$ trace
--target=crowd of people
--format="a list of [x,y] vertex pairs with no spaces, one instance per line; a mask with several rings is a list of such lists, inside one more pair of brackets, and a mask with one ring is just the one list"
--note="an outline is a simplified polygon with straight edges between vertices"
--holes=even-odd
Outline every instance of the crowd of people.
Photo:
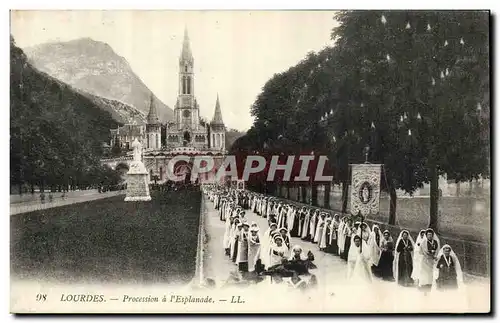
[[[393,238],[389,230],[382,231],[375,223],[371,228],[360,215],[343,216],[311,206],[303,206],[293,202],[246,190],[238,190],[226,187],[210,186],[203,189],[208,197],[212,201],[221,221],[225,221],[225,232],[222,240],[224,253],[238,266],[239,272],[250,277],[279,273],[292,278],[290,283],[295,287],[304,287],[316,284],[316,277],[309,274],[308,269],[316,268],[313,262],[314,256],[310,251],[306,254],[301,245],[292,245],[292,238],[300,238],[302,241],[317,245],[320,251],[338,256],[347,262],[347,279],[360,282],[371,282],[375,277],[407,287],[416,286],[425,292],[434,287],[439,290],[459,289],[463,284],[463,275],[459,260],[449,244],[441,245],[438,235],[430,228],[421,230],[415,241],[408,230],[402,230],[397,238]],[[255,222],[249,223],[248,216],[250,212],[267,219],[268,227],[260,229]]]

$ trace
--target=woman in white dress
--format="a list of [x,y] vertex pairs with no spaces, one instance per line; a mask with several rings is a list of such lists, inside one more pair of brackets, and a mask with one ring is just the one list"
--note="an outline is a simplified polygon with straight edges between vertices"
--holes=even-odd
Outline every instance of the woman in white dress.
[[415,241],[415,245],[413,261],[413,269],[412,274],[411,276],[414,281],[418,283],[418,277],[420,272],[421,260],[422,262],[421,244],[425,237],[425,231],[427,230],[420,230],[420,231]]
[[369,249],[367,244],[362,240],[360,236],[356,235],[353,238],[353,245],[349,247],[347,278],[351,281],[357,283],[370,283],[372,279],[371,271],[369,267],[370,255]]
[[379,276],[378,270],[378,266],[381,254],[381,244],[383,237],[382,238],[382,233],[379,228],[378,225],[373,225],[372,229],[368,243],[368,245],[370,249],[370,260],[372,271],[372,272],[375,276]]
[[418,278],[419,278],[419,288],[426,293],[431,289],[433,282],[433,278],[434,268],[437,258],[437,254],[440,249],[440,242],[438,237],[432,229],[427,229],[425,237],[421,244],[420,249],[422,257]]
[[270,253],[270,260],[269,267],[273,267],[274,266],[282,263],[283,259],[287,259],[288,254],[289,250],[285,244],[283,243],[283,239],[281,235],[279,234],[275,234],[277,235],[274,235],[271,242]]

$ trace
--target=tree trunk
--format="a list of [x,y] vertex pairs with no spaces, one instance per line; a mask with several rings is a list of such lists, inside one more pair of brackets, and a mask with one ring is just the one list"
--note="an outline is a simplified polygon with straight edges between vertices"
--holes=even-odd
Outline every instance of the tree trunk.
[[316,184],[312,184],[311,187],[311,204],[315,206],[318,206],[317,196],[318,192],[318,185]]
[[307,190],[305,186],[301,186],[301,202],[303,203],[307,203],[306,197],[307,195]]
[[331,187],[331,183],[329,183],[325,185],[324,196],[324,208],[330,209],[330,197]]
[[23,192],[23,184],[21,183],[18,184],[19,190],[19,195],[22,196]]
[[429,227],[433,229],[437,234],[438,230],[438,211],[439,189],[439,179],[437,170],[437,166],[431,166],[430,171],[430,212]]
[[396,190],[392,185],[389,191],[390,199],[389,222],[389,225],[395,225],[396,221],[397,200],[397,195]]
[[456,196],[459,197],[460,195],[460,182],[456,183]]
[[31,194],[34,195],[35,190],[34,185],[33,183],[30,183]]
[[344,181],[343,183],[342,181],[342,213],[346,213],[347,208],[348,198],[349,186],[348,181]]

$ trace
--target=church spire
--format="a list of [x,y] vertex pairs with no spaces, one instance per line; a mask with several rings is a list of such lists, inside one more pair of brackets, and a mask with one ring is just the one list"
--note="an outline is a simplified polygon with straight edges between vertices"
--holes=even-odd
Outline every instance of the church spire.
[[217,98],[216,102],[214,115],[212,120],[211,123],[211,124],[216,125],[224,125],[224,123],[222,117],[221,109],[220,107],[219,96],[217,93]]
[[183,61],[187,61],[192,63],[194,59],[193,58],[193,57],[190,46],[190,42],[188,34],[187,27],[185,27],[184,33],[184,37],[181,55],[180,60]]
[[151,93],[150,100],[150,107],[149,112],[147,118],[147,124],[158,124],[159,122],[159,120],[156,109],[156,106],[154,102],[154,97],[153,93]]

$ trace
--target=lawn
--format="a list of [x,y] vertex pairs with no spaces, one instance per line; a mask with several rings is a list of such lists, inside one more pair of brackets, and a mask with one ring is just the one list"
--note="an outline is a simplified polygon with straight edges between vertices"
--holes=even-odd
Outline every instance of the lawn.
[[178,192],[152,192],[152,202],[123,202],[124,196],[115,197],[11,216],[11,274],[20,277],[48,278],[66,282],[86,281],[107,282],[171,283],[175,282],[184,283],[190,281],[194,274],[200,209],[200,192],[188,191]]

